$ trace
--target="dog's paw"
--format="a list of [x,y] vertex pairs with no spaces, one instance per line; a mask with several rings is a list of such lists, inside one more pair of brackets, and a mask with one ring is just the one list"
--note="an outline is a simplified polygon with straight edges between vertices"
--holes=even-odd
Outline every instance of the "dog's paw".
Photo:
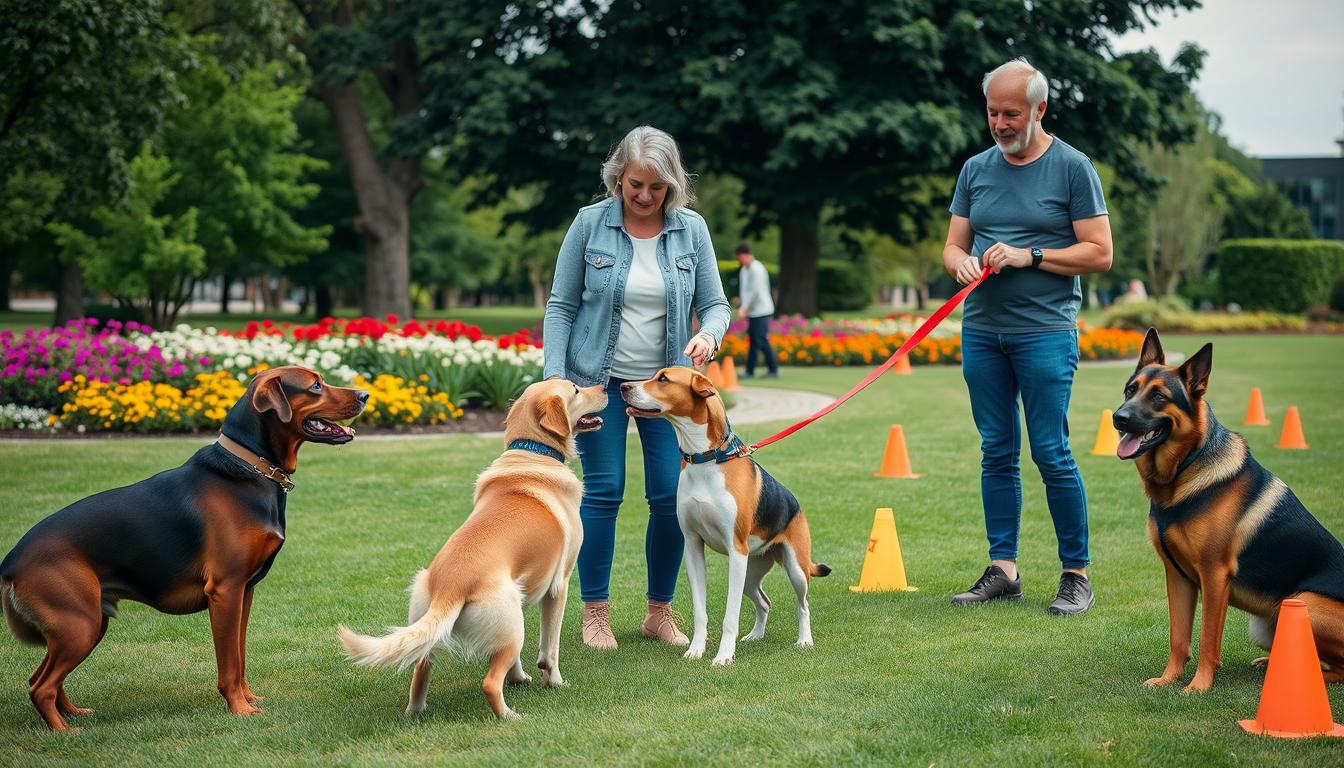
[[525,717],[523,715],[509,708],[505,708],[505,710],[498,716],[501,721],[515,722],[520,721]]
[[1210,690],[1212,686],[1212,680],[1206,681],[1202,681],[1197,677],[1182,690],[1182,694],[1191,694],[1204,693]]
[[548,687],[562,687],[568,685],[557,669],[547,671],[543,678],[543,684]]
[[1262,670],[1268,667],[1269,657],[1265,656],[1255,658],[1251,662],[1251,667]]
[[1150,688],[1161,687],[1169,685],[1174,680],[1163,677],[1153,677],[1144,681],[1143,685]]
[[721,653],[713,659],[712,666],[727,666],[732,664],[734,660],[734,655]]
[[814,643],[812,637],[807,637],[805,638],[800,638],[795,642],[796,647],[801,648],[808,648],[813,647]]
[[703,655],[705,650],[705,646],[703,642],[697,643],[693,641],[683,655],[683,658],[694,660],[700,659]]
[[408,716],[414,716],[422,713],[427,710],[427,705],[423,703],[418,704],[412,703],[407,706],[404,713]]
[[530,675],[525,672],[519,673],[512,673],[507,677],[507,682],[512,685],[523,685],[531,683],[533,679]]
[[754,641],[763,639],[764,635],[764,631],[757,632],[753,630],[753,631],[742,637],[740,641]]

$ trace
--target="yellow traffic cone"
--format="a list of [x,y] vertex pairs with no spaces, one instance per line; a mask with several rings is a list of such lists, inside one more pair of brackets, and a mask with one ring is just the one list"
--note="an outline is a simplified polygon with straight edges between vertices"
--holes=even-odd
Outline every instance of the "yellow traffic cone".
[[1119,445],[1119,435],[1113,425],[1113,415],[1111,410],[1107,409],[1102,411],[1095,443],[1090,453],[1094,455],[1106,455],[1115,456]]
[[871,592],[894,591],[915,592],[918,588],[908,585],[892,509],[879,507],[876,512],[859,584],[849,588],[854,592]]

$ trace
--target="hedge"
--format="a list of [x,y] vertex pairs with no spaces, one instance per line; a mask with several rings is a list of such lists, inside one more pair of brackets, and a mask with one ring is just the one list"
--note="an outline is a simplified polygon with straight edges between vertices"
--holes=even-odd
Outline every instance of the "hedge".
[[1224,241],[1218,249],[1217,258],[1220,291],[1223,301],[1238,303],[1241,307],[1294,313],[1301,313],[1313,306],[1326,303],[1332,285],[1337,277],[1344,273],[1344,243],[1322,240],[1238,239]]

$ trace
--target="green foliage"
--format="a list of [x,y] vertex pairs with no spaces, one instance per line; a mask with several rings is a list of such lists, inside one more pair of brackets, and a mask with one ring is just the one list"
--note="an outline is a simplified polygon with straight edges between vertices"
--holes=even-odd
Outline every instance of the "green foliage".
[[0,247],[19,243],[31,232],[40,227],[49,215],[62,188],[62,181],[57,175],[41,170],[21,170],[0,179]]
[[822,259],[818,265],[818,305],[821,310],[851,310],[862,309],[870,305],[874,299],[875,287],[870,270],[864,266],[844,261],[832,259]]
[[184,182],[175,189],[170,204],[179,213],[193,207],[200,213],[198,241],[205,250],[209,270],[216,274],[235,270],[241,265],[282,266],[326,249],[330,226],[302,226],[293,216],[317,196],[318,188],[307,176],[324,168],[324,162],[299,151],[300,135],[292,112],[304,95],[304,83],[285,84],[280,63],[259,64],[232,77],[220,61],[200,50],[197,65],[180,78],[186,102],[168,113],[161,146]]
[[172,324],[180,307],[189,298],[192,279],[206,272],[205,250],[197,241],[197,211],[193,206],[178,214],[164,212],[164,201],[183,177],[173,172],[168,158],[155,154],[147,142],[129,165],[129,187],[125,205],[97,207],[90,216],[97,226],[87,229],[62,221],[48,226],[62,249],[77,259],[91,288],[108,292],[124,303],[143,303],[151,324],[160,329]]
[[1278,187],[1267,181],[1255,183],[1231,166],[1220,161],[1217,165],[1213,183],[1215,197],[1224,212],[1221,233],[1222,239],[1255,238],[1302,239],[1314,238],[1307,212],[1294,206]]
[[119,197],[126,189],[127,156],[158,131],[164,113],[179,95],[174,76],[191,62],[183,33],[165,20],[161,0],[9,0],[0,25],[0,175],[9,176],[23,170],[40,170],[60,181],[59,216],[76,216]]
[[[548,181],[547,199],[525,216],[538,229],[563,224],[596,190],[599,166],[610,145],[636,124],[651,123],[676,135],[693,171],[732,175],[743,182],[741,196],[753,230],[771,222],[781,225],[781,237],[807,243],[824,209],[833,210],[837,224],[898,236],[898,213],[912,205],[922,175],[952,172],[960,160],[987,144],[980,82],[983,74],[1014,55],[1027,55],[1055,82],[1069,84],[1052,99],[1045,126],[1100,161],[1111,160],[1125,177],[1147,177],[1133,150],[1137,142],[1188,137],[1190,121],[1177,110],[1201,61],[1199,50],[1187,47],[1168,68],[1153,51],[1113,55],[1110,33],[1123,33],[1161,10],[1194,6],[1190,0],[1097,4],[1050,0],[983,13],[930,0],[873,3],[866,0],[811,0],[762,8],[737,0],[702,4],[656,0],[588,8],[517,7],[497,36],[478,50],[499,65],[475,80],[444,78],[434,84],[435,91],[452,90],[439,108],[430,97],[422,131],[452,130],[461,138],[450,158],[464,172],[490,174],[488,193],[501,194],[521,180]],[[799,257],[782,271],[799,289],[781,286],[781,296],[816,290],[808,246],[781,250]]]
[[1223,300],[1236,303],[1245,308],[1260,308],[1278,311],[1300,313],[1314,305],[1325,303],[1333,283],[1344,271],[1344,243],[1321,240],[1244,239],[1224,241],[1218,251],[1219,286]]

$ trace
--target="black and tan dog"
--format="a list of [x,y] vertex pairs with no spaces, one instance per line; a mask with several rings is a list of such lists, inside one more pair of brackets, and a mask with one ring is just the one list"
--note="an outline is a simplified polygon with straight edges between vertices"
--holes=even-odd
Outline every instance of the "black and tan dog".
[[1344,548],[1304,507],[1285,483],[1252,458],[1244,438],[1219,424],[1205,398],[1212,361],[1212,345],[1208,343],[1178,368],[1167,367],[1157,331],[1148,330],[1137,368],[1124,389],[1125,403],[1114,413],[1113,424],[1122,436],[1116,455],[1134,460],[1150,501],[1149,536],[1165,568],[1170,620],[1170,656],[1162,674],[1145,682],[1152,687],[1176,681],[1189,658],[1194,614],[1198,595],[1203,594],[1200,652],[1195,676],[1184,690],[1191,692],[1209,690],[1220,662],[1221,641],[1228,604],[1250,613],[1251,642],[1269,649],[1281,600],[1292,597],[1306,601],[1320,659],[1328,665],[1326,681],[1344,680]]
[[70,703],[63,689],[64,678],[99,644],[120,599],[138,600],[170,615],[209,610],[218,671],[218,689],[235,715],[260,712],[245,678],[246,629],[255,586],[267,573],[285,538],[286,500],[301,443],[309,441],[340,445],[353,439],[353,430],[333,422],[358,416],[369,396],[363,391],[326,385],[317,373],[300,367],[284,367],[261,372],[227,415],[218,441],[198,450],[184,465],[122,488],[105,491],[76,502],[38,522],[0,563],[0,603],[11,631],[22,642],[46,646],[47,654],[29,680],[31,701],[51,729],[71,728],[62,715],[91,713]]

